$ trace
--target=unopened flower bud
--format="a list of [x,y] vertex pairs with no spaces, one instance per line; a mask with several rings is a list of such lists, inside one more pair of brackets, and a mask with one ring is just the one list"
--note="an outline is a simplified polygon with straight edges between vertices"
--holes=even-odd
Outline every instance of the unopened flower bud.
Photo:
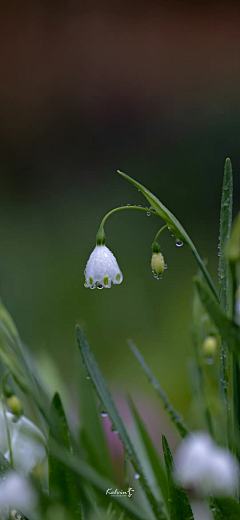
[[153,273],[158,277],[161,276],[164,270],[164,258],[161,252],[156,253],[154,251],[152,257],[151,261],[151,265]]
[[17,396],[13,395],[7,399],[7,405],[9,410],[15,415],[19,416],[23,414],[23,406],[21,402]]
[[204,354],[207,356],[213,356],[216,354],[217,348],[217,340],[215,337],[211,336],[207,336],[204,341],[202,345],[202,349]]
[[13,395],[13,393],[9,385],[5,384],[3,386],[3,390],[6,397],[9,398]]

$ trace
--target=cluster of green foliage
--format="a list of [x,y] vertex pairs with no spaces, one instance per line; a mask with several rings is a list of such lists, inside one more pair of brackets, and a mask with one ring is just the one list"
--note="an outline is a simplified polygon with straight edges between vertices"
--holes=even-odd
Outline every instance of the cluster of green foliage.
[[[134,443],[120,415],[92,351],[81,328],[77,326],[77,340],[86,374],[84,378],[85,389],[79,436],[69,426],[60,396],[57,392],[52,401],[42,383],[31,358],[19,335],[15,324],[2,303],[0,309],[0,361],[8,375],[8,383],[31,410],[37,424],[48,438],[49,482],[49,493],[41,489],[37,473],[31,476],[40,497],[40,507],[37,513],[40,520],[92,520],[96,519],[175,520],[193,520],[193,515],[189,499],[180,481],[176,479],[176,471],[173,458],[165,435],[162,440],[165,465],[161,461],[144,422],[130,395],[128,401],[138,434],[145,451],[144,461],[139,455]],[[239,459],[240,391],[239,360],[240,348],[240,330],[234,315],[236,289],[239,285],[240,239],[240,222],[238,218],[231,234],[233,185],[231,161],[227,159],[225,163],[220,220],[219,265],[219,293],[216,289],[204,263],[191,239],[178,221],[151,192],[125,174],[121,174],[140,190],[155,211],[165,222],[173,235],[190,249],[198,263],[199,271],[193,282],[192,319],[192,337],[194,349],[194,379],[199,408],[204,418],[206,428],[216,440],[228,446]],[[99,400],[102,413],[108,415],[124,446],[126,463],[126,484],[131,475],[137,476],[141,491],[141,505],[133,498],[127,499],[117,496],[108,497],[105,490],[118,487],[114,481],[110,459],[99,416],[99,409],[93,396],[92,386]],[[190,432],[180,414],[176,411],[135,345],[130,341],[129,346],[156,391],[182,439]],[[205,360],[201,350],[204,338],[210,335],[217,337],[220,345],[219,361],[214,364],[214,377],[218,380],[220,410],[211,403],[211,380],[208,376]],[[240,509],[238,497],[221,498],[207,497],[208,503],[215,520],[240,520]],[[10,464],[1,454],[0,479],[9,470]],[[219,438],[219,425],[221,420],[221,435]]]

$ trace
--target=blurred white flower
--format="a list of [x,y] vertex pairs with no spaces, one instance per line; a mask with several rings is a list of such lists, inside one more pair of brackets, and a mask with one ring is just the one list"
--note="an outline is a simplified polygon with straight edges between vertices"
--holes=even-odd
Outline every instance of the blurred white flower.
[[1,519],[9,518],[9,509],[15,509],[19,512],[25,515],[31,515],[38,502],[38,498],[36,492],[29,481],[24,477],[19,475],[14,471],[10,471],[3,476],[0,482],[0,515]]
[[[34,469],[37,464],[41,464],[46,456],[46,440],[44,436],[37,426],[24,416],[21,416],[16,423],[10,420],[9,424],[10,430],[11,444],[13,459],[13,466],[18,472],[26,476]],[[10,461],[10,454],[8,449],[4,456]]]
[[[38,427],[23,415],[17,420],[15,416],[8,411],[6,414],[6,419],[8,426],[10,437],[14,468],[20,473],[26,476],[35,468],[35,466],[42,463],[46,457],[46,441],[45,437]],[[0,406],[0,452],[10,461],[10,456],[6,429],[6,425],[2,408]]]
[[97,245],[91,254],[87,263],[85,271],[85,287],[89,287],[93,290],[97,285],[97,288],[102,289],[103,287],[110,288],[112,283],[115,284],[119,284],[123,281],[123,276],[121,272],[115,257],[111,251],[104,245]]
[[187,437],[180,445],[176,454],[176,463],[183,485],[187,488],[194,488],[206,494],[213,494],[216,496],[230,496],[236,489],[239,472],[235,459],[231,452],[223,448],[218,447],[213,440],[208,434],[199,432],[194,435]]

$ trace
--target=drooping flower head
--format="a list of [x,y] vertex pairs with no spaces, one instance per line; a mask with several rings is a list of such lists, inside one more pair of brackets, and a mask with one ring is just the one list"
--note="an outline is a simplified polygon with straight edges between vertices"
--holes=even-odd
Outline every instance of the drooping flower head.
[[188,488],[193,488],[207,495],[213,494],[216,496],[228,496],[234,493],[237,487],[238,479],[237,474],[239,471],[233,454],[229,451],[216,445],[210,435],[198,431],[195,435],[192,435],[183,440],[178,449],[176,456],[176,463],[183,485]]
[[115,284],[119,284],[123,281],[123,276],[119,267],[116,259],[112,252],[104,245],[96,245],[88,260],[85,271],[85,287],[89,287],[92,289],[97,288],[101,289],[105,287],[106,288],[110,288],[112,283]]
[[155,278],[160,279],[166,267],[162,253],[161,253],[159,244],[155,240],[152,246],[152,252],[151,267]]
[[[9,509],[15,509],[19,512],[32,517],[38,502],[38,498],[37,494],[30,481],[24,477],[19,475],[16,471],[8,471],[4,476],[0,483],[0,516],[2,520],[7,520],[9,517]],[[19,519],[21,516],[19,513]]]

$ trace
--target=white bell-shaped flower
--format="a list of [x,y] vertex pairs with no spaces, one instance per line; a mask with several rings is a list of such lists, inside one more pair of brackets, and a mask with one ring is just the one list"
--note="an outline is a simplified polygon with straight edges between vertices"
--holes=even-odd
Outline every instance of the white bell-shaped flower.
[[[35,424],[23,415],[15,422],[12,420],[12,416],[7,413],[7,417],[10,433],[13,462],[14,468],[20,473],[26,476],[38,465],[43,463],[47,453],[46,450],[46,440],[43,434]],[[10,461],[10,455],[9,450],[6,450],[5,457]]]
[[186,438],[180,445],[176,454],[176,463],[182,483],[187,488],[193,488],[202,492],[207,495],[212,494],[216,496],[229,496],[236,490],[239,472],[235,459],[232,453],[225,449],[217,446],[209,434],[198,432]]
[[104,288],[110,288],[112,283],[115,284],[119,284],[123,281],[123,276],[121,272],[116,259],[111,251],[104,245],[97,245],[91,254],[87,263],[85,271],[85,287],[90,287],[92,290],[96,287],[100,289]]
[[21,476],[14,471],[9,471],[2,478],[0,482],[0,516],[2,520],[9,519],[9,510],[14,509],[18,512],[23,514],[27,516],[32,516],[37,505],[38,501],[38,497],[36,492],[32,485],[25,477]]
[[38,465],[43,465],[43,473],[47,473],[47,462],[46,439],[44,435],[36,425],[26,417],[23,415],[16,420],[16,416],[7,411],[5,417],[4,416],[2,406],[0,406],[0,453],[3,453],[6,458],[10,460],[9,446],[6,425],[6,420],[8,426],[10,437],[14,468],[20,473],[26,476]]

